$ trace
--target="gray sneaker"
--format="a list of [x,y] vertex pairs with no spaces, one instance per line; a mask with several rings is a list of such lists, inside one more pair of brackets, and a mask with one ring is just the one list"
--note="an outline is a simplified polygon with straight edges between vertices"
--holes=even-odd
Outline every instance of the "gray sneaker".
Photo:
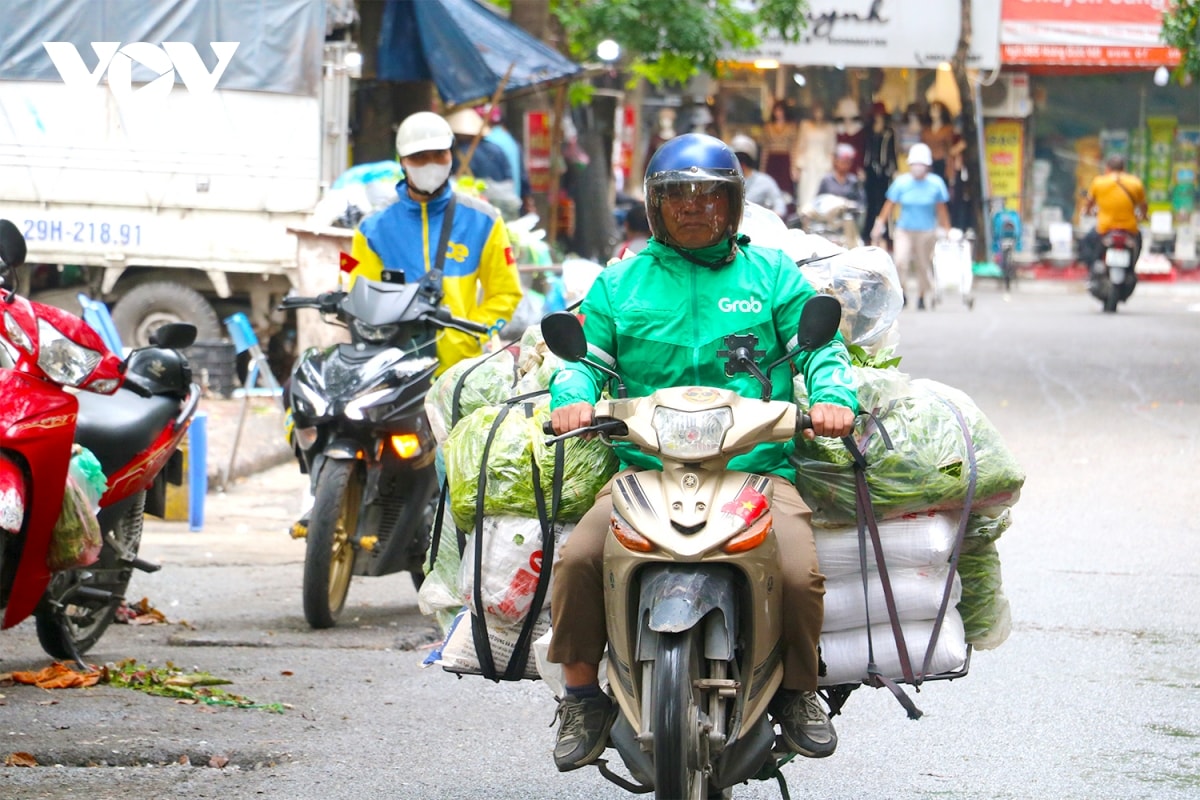
[[601,755],[607,745],[608,735],[617,715],[617,707],[605,692],[595,696],[581,699],[569,694],[565,695],[560,701],[556,713],[556,719],[561,719],[554,751],[554,758],[557,769],[562,772],[574,770],[592,763]]
[[826,712],[822,707],[816,692],[803,692],[780,689],[776,694],[770,707],[773,716],[780,725],[785,743],[796,753],[811,758],[823,758],[832,754],[837,748],[837,735]]

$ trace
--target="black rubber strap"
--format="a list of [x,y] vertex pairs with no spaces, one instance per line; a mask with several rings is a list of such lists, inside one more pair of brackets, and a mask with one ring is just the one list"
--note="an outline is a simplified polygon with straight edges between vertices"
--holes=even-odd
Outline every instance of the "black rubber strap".
[[477,486],[475,517],[475,529],[473,577],[473,615],[471,629],[477,657],[480,663],[480,670],[483,677],[497,682],[501,679],[497,675],[489,638],[481,589],[482,584],[484,502],[486,493],[488,455],[496,435],[511,407],[506,405],[501,407],[489,431],[482,454],[480,471]]

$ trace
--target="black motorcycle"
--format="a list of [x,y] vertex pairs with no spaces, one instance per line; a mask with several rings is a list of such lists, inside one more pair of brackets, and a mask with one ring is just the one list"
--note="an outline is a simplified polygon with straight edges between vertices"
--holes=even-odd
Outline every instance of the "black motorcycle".
[[303,473],[310,475],[314,502],[307,521],[294,535],[307,537],[302,606],[312,628],[332,628],[344,605],[352,575],[378,576],[408,570],[419,587],[437,501],[436,442],[424,413],[424,401],[437,366],[436,341],[438,330],[448,328],[474,334],[487,334],[487,326],[452,317],[442,305],[441,274],[432,270],[419,284],[397,284],[358,278],[351,291],[284,299],[280,309],[314,308],[329,316],[326,321],[348,327],[351,342],[307,350],[296,363],[285,398],[291,412],[291,438]]
[[1091,295],[1102,302],[1104,312],[1115,313],[1119,304],[1130,297],[1137,283],[1135,268],[1138,252],[1137,233],[1114,228],[1100,237],[1098,249],[1091,265],[1088,288]]

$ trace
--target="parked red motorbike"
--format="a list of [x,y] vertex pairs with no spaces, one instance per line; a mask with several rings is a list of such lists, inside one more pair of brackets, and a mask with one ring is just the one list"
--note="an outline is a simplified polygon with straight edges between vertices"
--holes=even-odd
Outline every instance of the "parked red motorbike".
[[[194,342],[196,327],[185,324],[165,325],[155,333],[154,346],[134,350],[123,362],[83,320],[63,310],[31,301],[6,288],[0,288],[0,497],[0,602],[5,630],[35,614],[39,642],[51,657],[76,660],[96,643],[113,619],[134,570],[153,571],[159,567],[137,558],[144,513],[164,514],[166,482],[182,483],[182,457],[176,450],[195,412],[200,395],[184,355],[177,350]],[[95,454],[108,481],[97,516],[104,542],[93,565],[52,572],[46,563],[53,532],[62,508],[73,444],[78,443]],[[0,282],[8,286],[27,253],[24,239],[14,224],[0,219]]]

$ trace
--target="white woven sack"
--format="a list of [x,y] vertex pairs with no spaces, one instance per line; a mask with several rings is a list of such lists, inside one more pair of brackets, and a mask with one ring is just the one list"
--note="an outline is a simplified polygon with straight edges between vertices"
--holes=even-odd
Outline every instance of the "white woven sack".
[[[948,511],[944,512],[929,512],[879,521],[878,527],[888,569],[915,567],[946,563],[950,556],[961,512]],[[859,536],[857,528],[814,528],[820,570],[828,578],[852,573],[857,575],[860,569]],[[866,545],[868,569],[875,570],[874,550],[868,533]]]
[[[824,634],[820,638],[821,656],[827,667],[825,676],[819,678],[818,683],[823,686],[858,683],[866,679],[869,660],[866,627]],[[951,607],[946,614],[935,648],[929,672],[935,674],[956,670],[965,663],[967,648],[962,620],[955,608]],[[890,625],[885,623],[871,626],[876,665],[884,676],[897,680],[903,678],[893,632]],[[912,668],[915,672],[921,669],[933,628],[933,621],[901,622]]]
[[[936,566],[916,567],[887,570],[899,621],[929,620],[935,618],[941,604],[950,568],[948,563]],[[827,580],[825,586],[823,632],[834,632],[864,627],[867,623],[862,576],[856,572]],[[867,586],[870,599],[870,617],[872,623],[887,623],[888,614],[882,583],[878,572],[869,569]],[[948,608],[955,608],[961,598],[961,579],[956,572],[952,579],[952,585]]]

